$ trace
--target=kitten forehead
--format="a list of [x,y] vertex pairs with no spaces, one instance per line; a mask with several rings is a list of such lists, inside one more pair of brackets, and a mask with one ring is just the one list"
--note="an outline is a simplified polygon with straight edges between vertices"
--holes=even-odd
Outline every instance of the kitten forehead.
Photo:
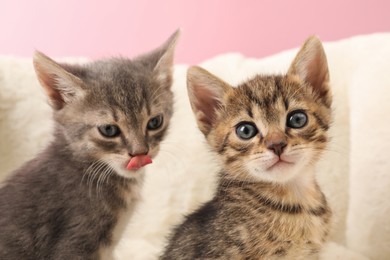
[[302,87],[299,81],[291,77],[287,76],[257,76],[251,80],[242,84],[237,87],[237,92],[241,94],[241,95],[245,95],[251,100],[258,103],[262,106],[267,106],[271,105],[276,102],[278,98],[289,98],[302,99],[306,95],[311,94],[307,88]]
[[[149,66],[140,62],[135,61],[127,59],[117,58],[112,58],[94,62],[90,64],[86,67],[86,72],[82,78],[88,85],[89,82],[93,83],[100,82],[100,87],[105,87],[108,85],[113,88],[122,88],[126,86],[133,88],[138,87],[149,82],[152,77],[152,68]],[[95,83],[95,87],[97,87]]]
[[[157,106],[161,103],[168,102],[171,98],[171,92],[166,90],[171,86],[168,84],[163,84],[155,79],[152,67],[142,63],[141,61],[116,58],[103,60],[92,63],[86,66],[84,71],[80,77],[88,88],[89,92],[86,98],[86,104],[92,106],[100,106],[118,108],[133,117],[146,108],[149,114],[151,113],[151,106]],[[160,96],[167,99],[157,98]]]
[[231,89],[225,98],[226,103],[224,117],[227,118],[235,118],[235,124],[244,121],[255,122],[261,134],[266,134],[269,128],[275,127],[281,130],[285,128],[287,114],[294,110],[304,110],[319,114],[327,118],[323,104],[315,98],[315,93],[302,82],[298,79],[289,75],[279,75],[277,76],[258,76],[236,87]]
[[253,117],[253,115],[257,110],[261,117],[269,123],[274,122],[280,122],[280,111],[285,111],[287,108],[293,97],[300,98],[299,88],[293,83],[288,82],[285,77],[279,76],[258,76],[253,79],[234,88],[232,90],[228,96],[227,101],[230,104],[226,107],[231,107],[230,111],[241,111],[245,110],[245,112],[249,117]]

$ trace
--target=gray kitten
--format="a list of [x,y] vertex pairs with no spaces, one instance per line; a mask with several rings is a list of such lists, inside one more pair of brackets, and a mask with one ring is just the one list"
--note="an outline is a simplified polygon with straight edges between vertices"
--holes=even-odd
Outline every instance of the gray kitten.
[[43,152],[14,172],[2,186],[0,190],[0,259],[106,259],[110,257],[113,247],[118,240],[138,200],[143,178],[143,166],[152,162],[152,158],[158,153],[160,143],[166,134],[168,125],[173,112],[173,94],[171,90],[174,48],[179,34],[177,31],[159,48],[147,54],[132,60],[121,58],[114,58],[96,61],[83,65],[59,64],[38,51],[34,58],[34,66],[39,80],[50,100],[54,113],[55,127],[53,140]]

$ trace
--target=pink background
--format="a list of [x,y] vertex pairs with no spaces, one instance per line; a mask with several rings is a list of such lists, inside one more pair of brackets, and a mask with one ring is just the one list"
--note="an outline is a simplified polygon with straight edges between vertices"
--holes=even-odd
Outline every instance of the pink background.
[[53,57],[68,56],[83,56],[94,58],[113,55],[132,56],[148,51],[159,45],[179,26],[182,30],[182,36],[179,42],[176,58],[176,63],[197,63],[218,54],[235,51],[258,58],[300,45],[310,34],[315,34],[325,41],[335,40],[354,35],[390,31],[390,1],[370,0],[365,1],[353,0],[326,0],[322,1],[306,0],[241,0],[237,1],[219,0],[200,0],[196,1],[174,0],[157,1],[113,0],[106,1],[94,0],[0,0],[0,31],[1,35],[0,50],[1,55],[31,56],[34,49],[38,49]]

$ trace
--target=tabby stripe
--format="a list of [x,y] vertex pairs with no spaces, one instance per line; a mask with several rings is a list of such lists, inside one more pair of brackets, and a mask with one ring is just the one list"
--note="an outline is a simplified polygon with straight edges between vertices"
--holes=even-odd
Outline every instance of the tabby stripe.
[[310,129],[306,129],[304,132],[300,133],[299,132],[299,137],[300,137],[307,140],[312,141],[316,134],[316,129],[314,128],[308,128]]
[[[254,200],[248,199],[243,199],[243,195],[239,193],[235,196],[231,193],[227,192],[224,193],[220,191],[219,196],[220,196],[222,201],[227,203],[236,204],[242,209],[243,207],[247,207],[249,209],[244,211],[249,212],[247,211],[252,210],[256,212],[255,214],[259,214],[261,215],[266,213],[266,210]],[[241,187],[237,187],[235,188],[241,189]],[[231,189],[230,185],[229,186]],[[244,201],[245,203],[242,202]]]
[[309,214],[316,216],[320,216],[324,215],[327,211],[327,209],[325,207],[321,206],[320,207],[313,209],[311,209],[307,212],[309,212]]
[[[321,216],[325,214],[329,211],[327,207],[327,203],[325,195],[321,192],[322,196],[321,199],[321,203],[322,205],[317,208],[309,210],[309,213],[316,216]],[[317,183],[315,188],[320,189]]]
[[167,128],[163,128],[165,129],[159,130],[161,131],[156,134],[150,137],[150,139],[154,142],[152,143],[156,143],[156,144],[161,142],[165,136],[166,132],[167,132]]
[[320,98],[323,102],[323,103],[327,108],[331,108],[331,99],[327,98],[330,96],[329,90],[324,90],[321,92],[321,96]]
[[285,110],[287,111],[289,107],[289,103],[288,99],[284,99],[283,102],[284,102]]
[[267,235],[267,240],[271,242],[273,242],[277,241],[278,237],[272,232],[269,232]]
[[280,96],[281,92],[281,87],[280,83],[281,84],[279,79],[275,79],[277,80],[274,80],[274,83],[276,90],[273,91],[273,94],[271,98],[271,103],[268,105],[274,105]]
[[242,187],[243,183],[242,181],[232,180],[228,179],[224,179],[223,176],[227,174],[223,173],[225,172],[221,172],[220,177],[221,175],[221,181],[219,185],[221,191],[222,190],[227,189],[233,187]]
[[243,146],[235,146],[231,144],[228,146],[230,147],[234,150],[241,153],[245,153],[249,151],[251,148],[252,150],[253,144],[251,144],[245,147]]
[[236,161],[236,157],[234,156],[230,157],[228,157],[225,162],[227,163],[225,164],[229,164]]
[[147,90],[147,88],[142,88],[142,94],[141,92],[142,97],[141,99],[141,103],[139,107],[141,108],[145,106],[147,111],[147,114],[150,115],[151,113],[150,103],[149,94]]
[[253,102],[259,106],[262,107],[265,105],[259,100],[258,100],[250,89],[246,88],[245,90],[244,88],[245,94],[252,102]]
[[253,113],[251,108],[247,108],[247,113],[249,117],[253,118]]
[[[256,192],[249,188],[243,187],[244,183],[237,181],[232,181],[232,183],[228,180],[220,184],[219,193],[223,199],[232,202],[240,202],[240,200],[233,197],[226,191],[234,187],[243,190],[247,194],[259,201],[261,204],[271,208],[272,210],[280,211],[291,214],[298,214],[303,211],[302,206],[298,204],[292,205],[288,205],[276,202],[262,196],[259,196]],[[312,215],[321,216],[327,213],[327,209],[323,206],[319,206],[318,208],[310,209],[307,212]],[[258,204],[254,203],[249,199],[247,199],[246,202],[251,208],[256,210],[260,213],[265,213],[265,210],[261,208]],[[323,198],[323,203],[326,204],[325,198]]]
[[222,155],[225,151],[228,143],[228,139],[230,135],[230,133],[228,133],[224,138],[224,139],[221,146],[218,150],[218,153]]
[[275,252],[274,250],[274,255],[277,255],[279,257],[286,256],[287,254],[287,253],[286,249],[282,248],[278,248]]
[[302,206],[298,204],[292,205],[280,203],[274,201],[265,197],[259,195],[252,190],[250,189],[245,189],[246,192],[255,198],[262,204],[276,211],[278,211],[290,214],[298,214],[302,213]]
[[120,138],[122,143],[126,148],[129,144],[126,138],[123,134],[120,134]]
[[313,115],[315,118],[317,122],[322,129],[326,131],[326,130],[330,129],[329,128],[328,124],[325,123],[317,113],[313,113]]
[[77,131],[76,135],[74,136],[75,140],[82,140],[84,137],[86,132],[95,127],[97,126],[95,125],[91,125],[85,124],[87,125],[84,125],[80,127],[77,125],[73,125],[72,127],[78,128]]
[[97,139],[93,139],[94,142],[102,149],[106,151],[111,151],[116,147],[117,147],[118,144],[116,142],[110,141],[104,141]]
[[263,204],[271,208],[276,211],[279,211],[290,214],[298,214],[302,212],[302,208],[301,205],[297,204],[293,205],[285,204],[276,202],[264,197],[260,196],[258,196],[257,199]]
[[118,122],[118,117],[117,113],[115,109],[113,109],[111,110],[112,114],[112,118],[113,117],[115,122]]

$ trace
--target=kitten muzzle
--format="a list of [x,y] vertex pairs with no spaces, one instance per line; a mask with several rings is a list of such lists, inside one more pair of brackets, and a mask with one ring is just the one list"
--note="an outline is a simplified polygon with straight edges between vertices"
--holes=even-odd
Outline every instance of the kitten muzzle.
[[125,167],[129,170],[137,170],[144,166],[145,166],[152,163],[152,160],[150,156],[148,155],[138,155],[133,157],[132,157],[129,162],[127,166]]

